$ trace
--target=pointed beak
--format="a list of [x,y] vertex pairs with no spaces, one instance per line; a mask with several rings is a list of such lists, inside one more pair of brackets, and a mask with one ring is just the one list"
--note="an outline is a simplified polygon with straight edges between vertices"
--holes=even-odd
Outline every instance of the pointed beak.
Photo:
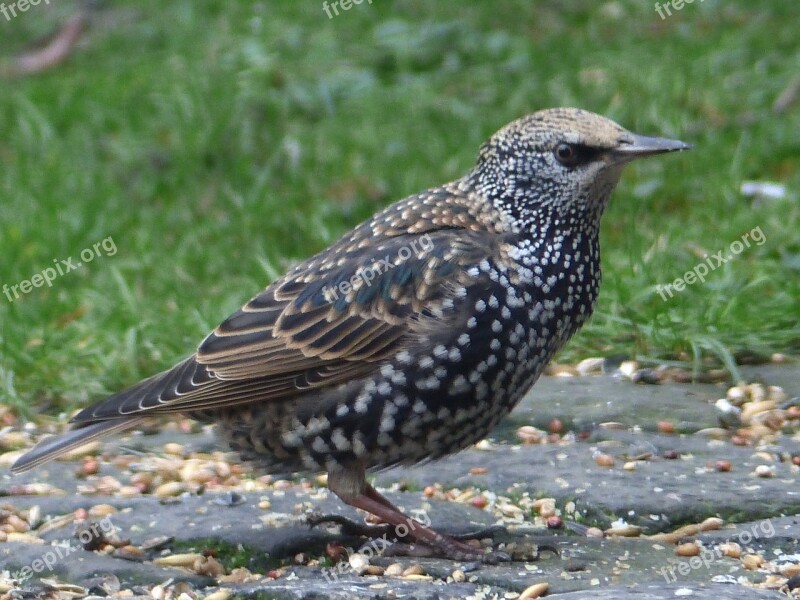
[[622,160],[626,161],[658,154],[687,150],[691,148],[691,145],[680,141],[663,138],[643,136],[630,133],[625,137],[620,139],[619,145],[612,152]]

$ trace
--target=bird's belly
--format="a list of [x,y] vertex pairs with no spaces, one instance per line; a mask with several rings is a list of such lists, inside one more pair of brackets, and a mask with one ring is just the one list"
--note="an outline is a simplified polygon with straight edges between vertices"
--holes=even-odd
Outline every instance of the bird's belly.
[[548,309],[544,304],[527,305],[523,304],[496,315],[489,310],[477,317],[469,330],[446,343],[436,344],[426,352],[400,353],[372,377],[294,401],[229,409],[218,421],[232,446],[247,459],[256,459],[268,470],[324,470],[356,462],[372,469],[439,458],[464,448],[484,438],[492,429],[519,401],[537,379],[553,355],[567,340],[574,328],[560,311]]

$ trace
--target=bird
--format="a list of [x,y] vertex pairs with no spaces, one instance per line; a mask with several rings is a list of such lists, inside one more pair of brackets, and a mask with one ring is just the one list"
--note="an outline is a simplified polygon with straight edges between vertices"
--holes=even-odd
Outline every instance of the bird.
[[234,312],[201,342],[193,354],[170,369],[85,408],[72,418],[70,431],[45,438],[15,462],[11,472],[26,471],[86,443],[133,428],[148,416],[181,414],[215,426],[221,438],[245,460],[268,473],[327,473],[327,488],[348,505],[372,514],[387,525],[406,528],[409,541],[449,559],[491,561],[499,555],[429,527],[403,513],[366,480],[369,472],[445,458],[484,439],[533,386],[551,359],[592,314],[601,281],[599,235],[601,218],[625,165],[635,159],[689,149],[685,142],[634,134],[606,117],[578,108],[549,108],[518,118],[497,131],[481,146],[475,166],[461,178],[396,201],[344,235],[339,241],[289,270]]

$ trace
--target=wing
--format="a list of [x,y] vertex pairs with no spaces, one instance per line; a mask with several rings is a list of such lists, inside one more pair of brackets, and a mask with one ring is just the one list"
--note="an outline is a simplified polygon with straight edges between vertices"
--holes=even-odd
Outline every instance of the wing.
[[12,466],[13,473],[28,470],[90,440],[99,439],[133,426],[150,413],[188,412],[252,402],[276,402],[369,376],[393,353],[451,335],[470,317],[464,306],[470,286],[485,286],[477,266],[489,256],[502,263],[509,249],[505,244],[510,228],[483,200],[461,196],[459,181],[394,204],[354,230],[350,236],[293,269],[232,315],[202,342],[196,354],[168,370],[85,409],[73,418],[74,430],[44,439]]
[[420,342],[420,338],[454,330],[461,318],[456,299],[468,285],[474,284],[476,274],[467,272],[493,251],[503,238],[492,232],[446,227],[415,233],[401,233],[366,243],[364,237],[356,234],[300,265],[250,301],[216,328],[200,345],[197,353],[172,369],[139,384],[79,413],[72,421],[78,424],[136,416],[143,413],[184,412],[255,402],[285,400],[314,390],[349,382],[373,373],[389,357]]

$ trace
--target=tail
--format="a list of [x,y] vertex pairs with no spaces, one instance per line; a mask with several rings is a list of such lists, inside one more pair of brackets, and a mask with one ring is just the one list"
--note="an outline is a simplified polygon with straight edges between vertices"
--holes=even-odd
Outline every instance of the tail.
[[63,434],[48,437],[42,440],[32,449],[17,460],[10,469],[12,473],[24,472],[51,460],[64,453],[91,442],[136,426],[143,418],[127,418],[104,420],[81,426]]

